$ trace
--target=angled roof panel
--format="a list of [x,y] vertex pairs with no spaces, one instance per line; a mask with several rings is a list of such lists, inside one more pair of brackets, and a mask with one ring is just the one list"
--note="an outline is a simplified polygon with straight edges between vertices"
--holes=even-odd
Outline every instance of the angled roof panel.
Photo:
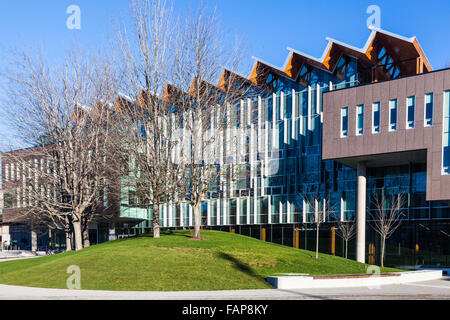
[[260,59],[255,57],[251,57],[254,61],[254,62],[249,78],[249,80],[253,83],[257,85],[261,85],[259,77],[263,77],[263,76],[267,75],[267,71],[273,72],[274,73],[291,81],[292,81],[292,77],[287,73],[283,70],[278,67],[275,66]]
[[[288,47],[289,54],[284,67],[284,71],[292,78],[296,77],[299,71],[300,65],[304,61],[312,66],[323,70],[332,73],[341,54],[343,53],[361,60],[366,63],[376,63],[376,58],[373,53],[375,43],[384,43],[391,48],[399,61],[411,60],[415,58],[421,57],[427,72],[432,70],[431,66],[428,61],[416,38],[416,37],[407,38],[375,27],[370,27],[371,33],[363,48],[359,48],[328,37],[326,39],[328,44],[320,58],[316,58],[312,56]],[[415,72],[410,68],[404,68],[407,74]]]

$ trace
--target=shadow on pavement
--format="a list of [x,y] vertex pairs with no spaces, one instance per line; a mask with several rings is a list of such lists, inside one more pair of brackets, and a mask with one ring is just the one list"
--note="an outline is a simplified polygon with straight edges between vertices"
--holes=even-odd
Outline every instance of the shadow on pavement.
[[[235,268],[262,282],[267,283],[265,279],[261,276],[255,273],[254,272],[248,265],[242,262],[231,255],[228,254],[223,252],[219,252],[218,255],[219,257],[229,261],[233,263]],[[297,295],[298,296],[305,296],[311,298],[323,300],[334,300],[336,299],[331,299],[327,297],[314,295],[292,290],[278,289],[274,289],[284,292]]]

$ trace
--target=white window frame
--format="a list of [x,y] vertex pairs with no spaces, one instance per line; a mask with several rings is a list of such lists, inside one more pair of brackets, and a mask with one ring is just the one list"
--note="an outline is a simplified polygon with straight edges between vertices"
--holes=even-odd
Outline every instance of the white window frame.
[[32,174],[33,164],[32,160],[28,160],[28,166],[29,164],[28,171],[28,178],[32,178]]
[[[433,125],[434,107],[434,93],[432,92],[428,93],[427,92],[424,96],[424,127],[430,127]],[[427,96],[431,96],[431,119],[427,119],[426,114],[426,109],[427,105],[426,98]],[[431,120],[431,124],[427,123],[428,120]]]
[[[390,99],[389,102],[389,131],[391,132],[393,132],[397,131],[398,125],[398,100],[396,99]],[[395,102],[396,116],[396,120],[395,127],[394,129],[392,125],[391,112],[392,108],[393,110],[392,103],[393,102]]]
[[[405,127],[407,130],[416,128],[415,127],[415,117],[416,105],[416,101],[415,96],[408,96],[406,99],[406,125]],[[408,99],[413,98],[413,113],[414,119],[411,123],[411,121],[408,121],[409,109]]]
[[[349,125],[348,127],[349,119],[349,112],[348,107],[341,107],[340,118],[340,136],[341,138],[345,138],[348,137]],[[347,129],[344,133],[343,126],[343,118],[344,116],[343,111],[346,110],[347,112],[347,116],[346,114],[347,120]]]
[[[443,93],[443,99],[442,126],[442,131],[441,152],[441,175],[450,175],[450,167],[444,167],[444,149],[445,129],[445,108],[446,100],[449,100],[448,101],[449,107],[449,113],[450,111],[450,90],[445,90]],[[446,94],[447,95],[447,99],[446,98]]]
[[[372,134],[379,134],[381,130],[380,131],[381,123],[381,103],[379,102],[375,102],[373,103],[372,104]],[[375,106],[378,105],[379,119],[378,131],[376,131],[375,122]]]
[[[355,120],[356,128],[356,135],[359,136],[363,135],[364,133],[364,104],[361,104],[356,106],[356,122]],[[359,112],[359,108],[363,109],[362,110],[362,114],[363,118],[362,128],[359,128],[358,125]]]
[[22,207],[21,196],[21,190],[19,186],[16,190],[17,192],[17,206],[15,207],[20,208]]

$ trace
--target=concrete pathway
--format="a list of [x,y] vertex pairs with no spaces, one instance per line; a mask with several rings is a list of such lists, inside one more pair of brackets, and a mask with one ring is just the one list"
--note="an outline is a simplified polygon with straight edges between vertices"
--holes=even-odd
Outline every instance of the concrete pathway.
[[41,256],[20,256],[16,257],[6,256],[0,256],[0,262],[16,260],[30,259],[34,258],[43,257]]
[[300,290],[290,290],[272,289],[250,290],[204,291],[160,292],[140,292],[106,291],[74,290],[34,288],[14,286],[0,285],[0,300],[7,300],[195,300],[199,301],[206,300],[325,300],[367,300],[408,300],[441,299],[450,300],[450,276],[437,280],[405,284],[389,285],[382,286],[377,289],[373,289],[365,287],[357,288],[304,289]]

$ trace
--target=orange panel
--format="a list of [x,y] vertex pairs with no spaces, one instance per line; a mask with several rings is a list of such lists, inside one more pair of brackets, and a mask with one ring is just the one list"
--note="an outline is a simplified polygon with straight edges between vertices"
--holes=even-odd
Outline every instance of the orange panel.
[[418,53],[419,54],[423,61],[423,63],[427,71],[427,72],[431,72],[433,70],[429,62],[425,56],[425,55],[421,47],[416,39],[414,39],[413,44]]
[[293,62],[294,55],[292,52],[291,59],[290,57],[289,62],[285,70],[284,71],[289,77],[293,78],[292,70],[293,68],[293,64],[292,66]]
[[326,56],[323,62],[323,64],[329,71],[330,69],[331,53],[334,46],[334,45],[333,43],[330,47],[329,51],[328,51]]
[[258,67],[259,63],[257,63],[256,62],[255,67],[252,72],[249,79],[251,82],[257,85],[258,85],[257,78],[258,75],[257,72]]
[[261,230],[261,240],[266,241],[266,227],[262,227]]

